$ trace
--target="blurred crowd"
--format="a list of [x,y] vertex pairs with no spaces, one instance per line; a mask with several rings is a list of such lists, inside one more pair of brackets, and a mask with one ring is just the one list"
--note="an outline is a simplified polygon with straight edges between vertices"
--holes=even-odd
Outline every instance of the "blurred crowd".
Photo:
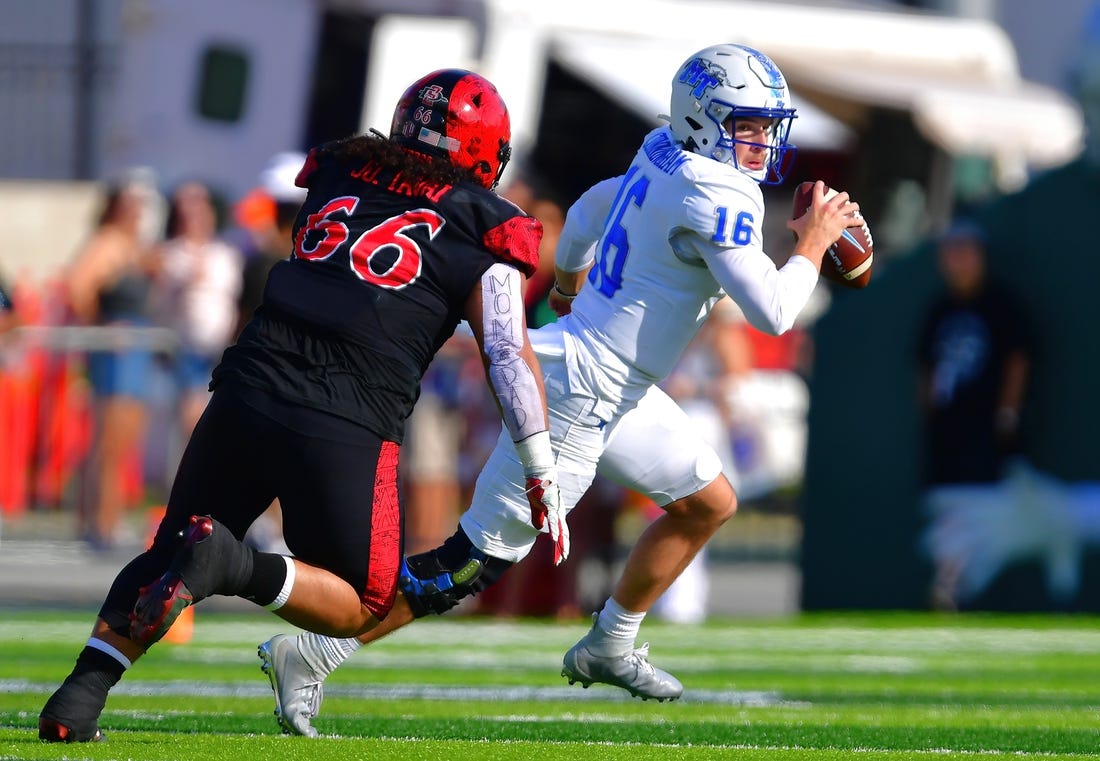
[[44,284],[12,283],[5,338],[0,348],[0,422],[6,422],[0,477],[0,507],[9,516],[28,510],[72,510],[76,534],[94,550],[109,550],[121,541],[136,539],[125,516],[136,508],[162,502],[183,444],[205,407],[211,370],[260,300],[268,266],[289,251],[289,230],[304,194],[292,181],[305,157],[289,154],[275,157],[252,194],[230,205],[200,181],[185,181],[165,194],[150,171],[136,169],[103,189],[101,205],[82,242],[62,270]]
[[[148,171],[136,170],[103,190],[100,209],[64,268],[45,284],[11,281],[0,260],[0,519],[17,520],[27,512],[51,512],[71,518],[72,534],[95,553],[147,541],[151,513],[164,503],[182,447],[207,403],[210,372],[260,303],[268,270],[291,251],[291,229],[306,192],[293,184],[305,156],[288,152],[273,157],[251,192],[227,202],[202,182],[188,181],[166,191]],[[924,467],[921,551],[933,562],[929,604],[946,610],[976,606],[996,576],[1021,558],[1042,558],[1054,598],[1072,601],[1082,585],[1082,548],[1100,536],[1100,502],[1095,477],[1061,475],[1046,462],[1035,471],[1019,438],[1020,422],[1036,415],[1025,403],[1036,349],[1051,353],[1051,330],[1030,331],[1050,306],[1017,303],[985,277],[989,221],[964,218],[936,239],[934,257],[940,279],[922,308],[920,341],[916,344],[924,450],[915,454]],[[797,514],[806,463],[813,322],[828,308],[831,294],[823,285],[803,324],[777,338],[752,330],[731,300],[722,301],[663,386],[693,418],[722,459],[746,509]],[[477,474],[497,439],[500,424],[495,402],[487,392],[475,340],[460,329],[429,368],[408,426],[402,462],[406,501],[406,552],[418,553],[441,544],[470,498]],[[572,561],[555,568],[542,542],[497,585],[466,605],[469,612],[569,617],[590,610],[607,596],[623,548],[661,511],[637,495],[599,477],[569,518],[574,544]],[[540,219],[544,227],[540,268],[525,286],[526,319],[532,328],[556,319],[546,300],[553,278],[553,256],[567,206],[521,172],[501,193]],[[654,609],[655,616],[696,623],[708,616],[710,548],[705,548]],[[285,551],[277,502],[249,533],[249,541],[266,550]]]
[[[17,517],[28,510],[72,513],[74,534],[95,552],[144,539],[140,510],[163,504],[184,442],[206,405],[211,370],[260,302],[271,264],[290,254],[292,225],[305,192],[293,183],[305,156],[285,152],[273,157],[250,193],[227,202],[201,181],[187,181],[165,192],[149,172],[136,170],[103,190],[101,209],[65,268],[47,284],[0,283],[0,326],[0,514]],[[794,486],[801,480],[808,395],[803,377],[809,363],[806,326],[776,339],[749,329],[735,304],[725,301],[665,385],[707,432],[747,503]],[[457,333],[429,369],[407,431],[403,464],[407,501],[406,550],[415,553],[440,545],[467,502],[475,477],[499,434],[499,415],[484,385],[482,363],[472,336]],[[483,610],[512,615],[575,615],[607,595],[623,524],[641,525],[657,516],[657,507],[600,478],[571,517],[577,561],[552,570],[558,584],[525,585],[527,573],[545,574],[552,564],[537,551],[473,606]],[[566,206],[541,190],[537,181],[520,176],[501,193],[540,219],[544,227],[540,269],[525,286],[528,325],[538,326],[556,319],[546,300],[553,278],[553,255]],[[657,610],[672,619],[697,622],[707,614],[706,557],[703,553]],[[248,535],[257,546],[279,550],[282,541],[276,503]]]

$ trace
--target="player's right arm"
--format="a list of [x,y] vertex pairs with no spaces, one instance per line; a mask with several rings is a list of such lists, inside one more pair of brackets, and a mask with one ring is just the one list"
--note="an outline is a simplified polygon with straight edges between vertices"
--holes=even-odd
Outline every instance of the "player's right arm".
[[489,383],[494,392],[504,423],[512,438],[526,478],[526,489],[535,528],[547,527],[555,546],[555,564],[565,561],[569,551],[569,535],[559,491],[557,471],[550,440],[548,415],[540,365],[528,338],[521,289],[522,274],[512,265],[497,262],[488,268],[467,299],[464,315],[481,350]]
[[847,192],[841,192],[827,201],[824,196],[826,188],[824,181],[817,180],[815,184],[811,206],[799,217],[788,220],[786,225],[796,236],[798,241],[792,254],[804,257],[814,263],[819,271],[825,252],[842,234],[851,221],[851,215],[859,210],[858,204],[851,202]]
[[[799,244],[784,265],[778,268],[762,247],[761,229],[764,213],[761,195],[754,189],[750,192],[718,182],[700,183],[698,190],[685,204],[687,226],[676,233],[671,242],[674,249],[704,261],[723,290],[738,304],[753,327],[771,335],[779,335],[791,329],[816,286],[825,250],[842,234],[849,221],[844,215],[859,207],[849,202],[846,193],[825,201],[822,182],[817,184],[811,208],[801,217],[788,223],[800,236]],[[714,226],[726,223],[720,230]]]
[[598,240],[623,178],[619,176],[601,181],[584,192],[568,210],[555,252],[555,284],[549,295],[549,305],[560,316],[570,312],[573,299],[583,285],[588,271],[592,266],[594,254],[593,244]]
[[818,266],[802,256],[793,256],[779,269],[761,248],[753,246],[722,247],[691,233],[682,233],[676,242],[679,247],[688,247],[705,262],[722,289],[738,304],[750,325],[763,332],[772,335],[781,335],[793,327],[796,318],[810,298],[818,279]]

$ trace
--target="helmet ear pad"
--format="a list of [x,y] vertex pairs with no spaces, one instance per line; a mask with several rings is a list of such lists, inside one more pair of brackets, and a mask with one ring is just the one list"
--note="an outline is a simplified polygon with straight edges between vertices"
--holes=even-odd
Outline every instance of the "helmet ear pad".
[[510,141],[510,118],[505,104],[495,86],[481,75],[462,69],[446,69],[430,73],[411,85],[399,101],[391,125],[391,139],[410,148],[448,161],[458,167],[469,171],[480,184],[491,189],[496,185],[511,154]]
[[[685,121],[694,132],[699,134],[700,139],[705,143],[708,142],[705,134],[705,129],[703,125],[690,116],[686,116]],[[696,143],[696,136],[693,135],[685,140],[685,145],[690,145],[689,149],[693,152],[700,152],[707,146]]]

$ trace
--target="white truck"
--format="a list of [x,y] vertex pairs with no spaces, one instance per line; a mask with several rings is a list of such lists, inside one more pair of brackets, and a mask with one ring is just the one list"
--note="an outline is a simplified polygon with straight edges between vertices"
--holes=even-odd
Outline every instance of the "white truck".
[[[564,204],[594,181],[623,170],[642,136],[666,109],[670,78],[686,55],[719,41],[745,42],[767,52],[784,70],[800,113],[792,136],[800,149],[795,180],[819,177],[846,183],[875,221],[880,255],[945,221],[957,191],[959,159],[964,159],[980,186],[1006,189],[1025,180],[1029,170],[1061,163],[1076,154],[1083,134],[1079,108],[1061,92],[1021,80],[1014,47],[1002,28],[989,21],[855,3],[819,4],[757,0],[351,0],[88,0],[0,0],[0,45],[26,57],[48,42],[61,52],[69,38],[76,83],[64,88],[64,70],[8,68],[17,87],[0,87],[0,105],[7,116],[0,154],[0,177],[0,198],[10,233],[0,249],[0,268],[15,276],[29,268],[41,272],[68,255],[87,228],[99,183],[137,166],[151,168],[165,191],[184,179],[201,179],[233,201],[257,184],[258,175],[273,155],[372,128],[385,131],[396,99],[407,84],[433,68],[456,66],[476,69],[498,84],[512,113],[516,160],[506,179],[526,170]],[[1045,124],[1042,131],[1020,129],[1024,119]],[[59,215],[80,224],[56,226]]]

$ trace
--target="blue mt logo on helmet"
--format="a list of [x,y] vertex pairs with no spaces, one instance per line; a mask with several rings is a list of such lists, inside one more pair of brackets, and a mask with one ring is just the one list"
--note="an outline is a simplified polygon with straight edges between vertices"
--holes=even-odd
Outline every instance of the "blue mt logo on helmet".
[[717,87],[726,80],[726,72],[724,68],[714,63],[701,58],[697,58],[685,67],[682,72],[679,81],[692,87],[692,97],[701,98],[710,89]]

